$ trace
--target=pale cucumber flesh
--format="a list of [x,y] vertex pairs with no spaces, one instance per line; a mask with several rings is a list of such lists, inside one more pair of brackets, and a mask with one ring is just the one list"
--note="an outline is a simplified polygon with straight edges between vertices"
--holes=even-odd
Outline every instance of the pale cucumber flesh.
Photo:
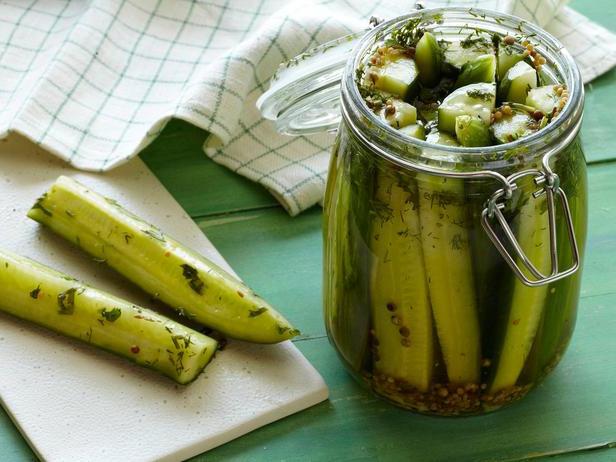
[[455,125],[456,117],[463,115],[467,115],[480,118],[484,123],[489,124],[492,111],[495,105],[495,96],[496,88],[494,84],[490,83],[476,83],[459,88],[454,91],[444,99],[438,110],[438,127],[440,131],[447,132],[451,134],[455,134]]
[[456,118],[456,123],[455,130],[457,139],[462,146],[469,147],[487,146],[491,143],[491,139],[488,126],[480,119],[465,115],[461,115]]
[[437,332],[449,379],[453,383],[478,383],[480,374],[480,340],[479,325],[472,271],[472,262],[466,225],[468,219],[466,207],[454,201],[463,197],[464,181],[423,175],[418,179],[419,191],[419,206],[421,230],[421,239],[430,299]]
[[418,75],[417,67],[413,59],[407,58],[400,56],[390,57],[383,57],[384,63],[379,67],[372,67],[372,71],[376,72],[377,78],[374,85],[377,89],[404,99],[409,99],[415,95],[417,89]]
[[499,96],[502,101],[524,104],[530,89],[537,88],[537,73],[535,69],[524,61],[520,61],[508,70],[500,84],[499,89]]
[[420,232],[419,215],[415,205],[409,198],[418,192],[409,190],[415,185],[401,185],[391,176],[381,173],[377,178],[376,199],[390,205],[392,214],[386,219],[377,219],[373,221],[370,245],[373,256],[371,272],[371,302],[375,349],[374,368],[376,372],[407,383],[424,392],[430,387],[434,357],[432,317],[423,265],[423,254],[421,243],[412,237]]
[[526,99],[525,104],[533,107],[547,115],[552,113],[559,103],[560,98],[555,89],[556,85],[547,85],[531,89],[529,92]]

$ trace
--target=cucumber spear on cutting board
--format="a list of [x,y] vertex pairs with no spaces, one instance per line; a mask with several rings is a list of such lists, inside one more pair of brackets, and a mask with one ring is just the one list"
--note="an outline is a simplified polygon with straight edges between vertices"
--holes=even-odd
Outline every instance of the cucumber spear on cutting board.
[[0,310],[15,316],[91,344],[124,357],[138,364],[155,370],[182,384],[192,382],[210,361],[217,349],[217,342],[213,339],[173,321],[157,313],[92,288],[71,277],[28,259],[0,250]]
[[47,193],[42,196],[28,213],[29,217],[43,224],[116,270],[147,292],[181,313],[232,338],[259,343],[275,343],[292,338],[299,333],[286,319],[245,285],[214,263],[166,235],[157,228],[119,206],[116,201],[104,197],[72,179],[63,176],[59,178]]

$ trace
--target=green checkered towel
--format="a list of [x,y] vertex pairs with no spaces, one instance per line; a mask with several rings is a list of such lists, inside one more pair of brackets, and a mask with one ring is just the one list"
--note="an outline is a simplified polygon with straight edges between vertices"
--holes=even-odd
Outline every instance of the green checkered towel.
[[[254,105],[279,63],[321,43],[365,27],[370,16],[391,17],[408,11],[413,2],[353,0],[322,0],[291,2],[287,0],[216,0],[201,2],[182,0],[6,0],[0,1],[0,137],[11,131],[19,132],[80,169],[105,171],[127,161],[151,142],[171,117],[182,118],[211,132],[203,150],[215,161],[267,187],[293,215],[322,200],[332,136],[328,134],[290,138],[276,134],[271,124],[263,120]],[[426,6],[456,5],[497,9],[535,21],[560,38],[575,56],[587,82],[616,64],[616,36],[565,6],[563,0],[481,0],[425,1]]]

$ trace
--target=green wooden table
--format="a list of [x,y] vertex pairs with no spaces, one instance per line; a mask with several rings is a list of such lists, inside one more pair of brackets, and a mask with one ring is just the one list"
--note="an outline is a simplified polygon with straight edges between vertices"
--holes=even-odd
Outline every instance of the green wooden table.
[[[583,133],[589,168],[590,202],[590,230],[578,326],[568,353],[555,373],[521,403],[493,415],[461,419],[429,418],[406,413],[374,398],[354,383],[341,367],[326,337],[321,309],[321,210],[316,207],[296,218],[290,218],[264,189],[209,161],[200,149],[207,133],[180,121],[171,122],[157,141],[141,155],[144,160],[243,278],[289,317],[304,333],[294,343],[322,374],[331,390],[330,400],[310,409],[263,428],[201,456],[194,460],[288,460],[485,461],[522,460],[555,456],[558,462],[582,460],[616,461],[616,327],[616,205],[616,144],[613,126],[616,103],[616,69],[588,85]],[[0,462],[32,460],[36,458],[4,412],[0,411]],[[604,26],[616,30],[616,4],[610,0],[575,0],[573,6]]]

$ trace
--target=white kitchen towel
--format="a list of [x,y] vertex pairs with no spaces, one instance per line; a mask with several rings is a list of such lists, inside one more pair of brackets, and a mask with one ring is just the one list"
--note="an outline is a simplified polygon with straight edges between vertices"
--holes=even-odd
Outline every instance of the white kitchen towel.
[[[264,121],[254,106],[280,62],[323,42],[366,27],[369,16],[390,17],[410,11],[415,2],[354,0],[315,0],[311,2],[282,0],[213,0],[202,2],[183,0],[0,0],[0,137],[13,130],[21,133],[78,168],[103,172],[122,163],[138,153],[156,137],[171,117],[182,118],[211,132],[203,149],[217,162],[267,187],[293,216],[321,200],[326,178],[331,134],[290,138],[276,134],[270,122]],[[450,1],[434,0],[424,2],[426,7],[448,5],[500,9],[536,22],[561,39],[577,59],[586,82],[616,65],[616,36],[565,6],[564,0],[470,0]]]

